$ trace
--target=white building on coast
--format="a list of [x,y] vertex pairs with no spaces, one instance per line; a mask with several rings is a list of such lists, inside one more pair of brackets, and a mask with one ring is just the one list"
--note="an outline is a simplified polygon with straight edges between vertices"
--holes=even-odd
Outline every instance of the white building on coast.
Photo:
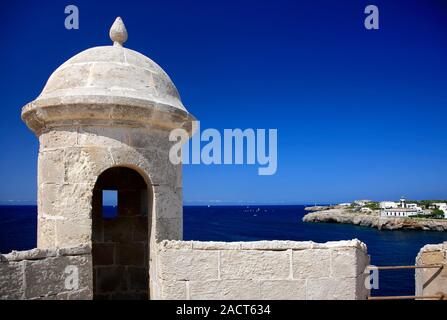
[[385,209],[396,208],[400,205],[398,203],[391,201],[381,201],[379,205],[381,209]]
[[384,209],[381,214],[381,216],[392,217],[408,217],[415,216],[419,214],[419,211],[415,210],[416,209],[402,208],[393,208],[389,209]]
[[447,203],[434,203],[433,206],[438,209],[443,211],[444,213],[444,218],[447,219]]
[[401,198],[399,204],[394,202],[390,202],[386,201],[381,203],[380,205],[382,209],[381,216],[384,217],[407,217],[416,216],[423,213],[423,209],[416,204],[412,203],[407,204],[405,198]]

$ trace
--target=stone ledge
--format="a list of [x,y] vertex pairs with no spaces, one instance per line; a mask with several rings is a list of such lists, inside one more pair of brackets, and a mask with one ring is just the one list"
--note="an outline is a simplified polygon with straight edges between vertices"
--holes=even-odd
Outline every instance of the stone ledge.
[[428,244],[422,247],[419,252],[420,253],[424,252],[439,251],[445,250],[447,247],[447,242],[445,242],[441,244]]
[[301,242],[293,241],[267,241],[264,240],[260,241],[241,242],[241,248],[245,250],[268,250],[277,251],[275,250],[282,251],[291,249],[294,250],[298,250],[311,249],[313,245],[313,241],[305,241]]
[[192,245],[193,249],[210,250],[240,250],[241,248],[241,243],[239,242],[209,242],[193,241]]
[[58,251],[58,256],[72,256],[90,254],[91,252],[91,248],[89,245],[85,244],[83,245],[71,247],[59,248]]
[[189,241],[169,240],[163,240],[158,243],[158,249],[192,249],[192,242],[194,241]]
[[63,256],[72,256],[89,254],[91,251],[90,245],[82,245],[80,246],[51,249],[43,249],[35,248],[30,250],[22,251],[13,251],[7,254],[0,254],[0,262],[16,261],[29,260],[40,260],[52,257]]
[[353,239],[351,240],[331,241],[324,243],[314,243],[312,249],[333,249],[352,248],[356,248],[366,253],[367,252],[367,248],[366,244],[361,241],[357,239]]
[[368,251],[366,245],[358,239],[352,239],[354,240],[336,241],[332,241],[324,243],[318,243],[311,241],[281,241],[277,240],[267,241],[230,242],[198,241],[188,241],[168,240],[164,240],[159,243],[159,249],[189,249],[212,250],[270,250],[274,251],[315,249],[333,249],[356,248],[364,252]]
[[11,261],[32,260],[39,260],[44,259],[50,257],[56,257],[57,255],[57,249],[41,249],[35,248],[30,250],[24,251],[15,251],[15,250],[7,254],[3,255],[4,261]]

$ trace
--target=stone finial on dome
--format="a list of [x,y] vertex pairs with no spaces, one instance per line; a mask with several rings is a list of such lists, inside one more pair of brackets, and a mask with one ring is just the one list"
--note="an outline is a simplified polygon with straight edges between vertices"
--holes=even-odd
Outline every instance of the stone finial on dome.
[[121,18],[122,17],[117,17],[110,29],[109,35],[111,40],[113,41],[114,46],[122,46],[127,40],[128,36],[126,28]]

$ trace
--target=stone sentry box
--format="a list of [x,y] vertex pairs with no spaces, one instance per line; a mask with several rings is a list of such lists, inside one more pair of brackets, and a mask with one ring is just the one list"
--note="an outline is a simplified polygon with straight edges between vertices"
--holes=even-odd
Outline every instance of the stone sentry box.
[[[40,145],[38,163],[38,249],[78,246],[85,244],[92,245],[94,294],[96,298],[115,298],[148,296],[148,285],[141,271],[156,272],[152,247],[161,239],[182,239],[182,199],[181,166],[172,164],[169,160],[169,151],[172,144],[169,140],[169,134],[173,129],[182,128],[191,133],[193,117],[187,112],[174,85],[167,74],[154,62],[141,53],[122,47],[127,38],[127,32],[121,19],[117,18],[110,31],[113,46],[100,46],[83,51],[62,64],[51,76],[39,97],[24,107],[22,111],[22,118],[28,126],[39,138]],[[118,190],[118,218],[111,220],[104,220],[101,214],[101,190]],[[140,212],[141,207],[146,208],[145,213]]]
[[[176,241],[182,239],[182,185],[181,166],[169,162],[169,151],[175,142],[168,141],[171,130],[183,127],[191,136],[194,118],[186,110],[173,83],[165,72],[153,61],[137,52],[122,47],[128,36],[121,19],[117,18],[110,31],[113,46],[94,47],[77,54],[62,65],[52,74],[40,96],[22,109],[22,119],[39,138],[38,179],[38,249],[0,256],[0,298],[5,299],[225,299],[365,299],[369,293],[365,288],[363,271],[369,260],[365,245],[358,240],[320,244],[310,242],[272,241],[225,243]],[[116,190],[118,194],[118,216],[107,220],[102,211],[102,194],[103,190]],[[65,266],[71,264],[78,268],[81,286],[70,290],[63,286]]]

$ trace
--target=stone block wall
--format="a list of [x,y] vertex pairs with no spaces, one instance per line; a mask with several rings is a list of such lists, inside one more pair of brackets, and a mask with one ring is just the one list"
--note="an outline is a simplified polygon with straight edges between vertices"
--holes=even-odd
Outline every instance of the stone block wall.
[[[8,254],[0,255],[0,299],[28,299],[32,300],[39,299],[92,299],[92,264],[91,260],[90,247],[86,246],[81,246],[77,247],[52,249],[34,249],[27,251],[14,251]],[[76,277],[79,281],[75,281]]]
[[366,299],[369,293],[364,284],[366,275],[364,271],[369,262],[369,257],[366,252],[366,246],[357,240],[324,243],[285,241],[229,242],[167,241],[163,241],[158,245],[157,266],[152,284],[152,299],[319,299]]
[[87,244],[91,243],[92,218],[91,220],[93,190],[98,177],[106,170],[115,167],[126,167],[136,170],[146,181],[153,197],[149,203],[149,210],[152,214],[151,221],[151,234],[155,240],[166,239],[182,239],[182,202],[181,165],[173,165],[169,159],[169,149],[174,143],[169,140],[169,132],[155,127],[126,127],[112,121],[90,125],[76,121],[67,121],[63,127],[51,127],[40,133],[39,137],[38,178],[38,232],[37,247],[42,249]]
[[427,245],[422,248],[421,249],[416,259],[416,266],[434,266],[438,265],[442,268],[424,268],[416,269],[415,278],[416,296],[441,296],[441,299],[447,299],[447,241],[442,244],[432,245]]

